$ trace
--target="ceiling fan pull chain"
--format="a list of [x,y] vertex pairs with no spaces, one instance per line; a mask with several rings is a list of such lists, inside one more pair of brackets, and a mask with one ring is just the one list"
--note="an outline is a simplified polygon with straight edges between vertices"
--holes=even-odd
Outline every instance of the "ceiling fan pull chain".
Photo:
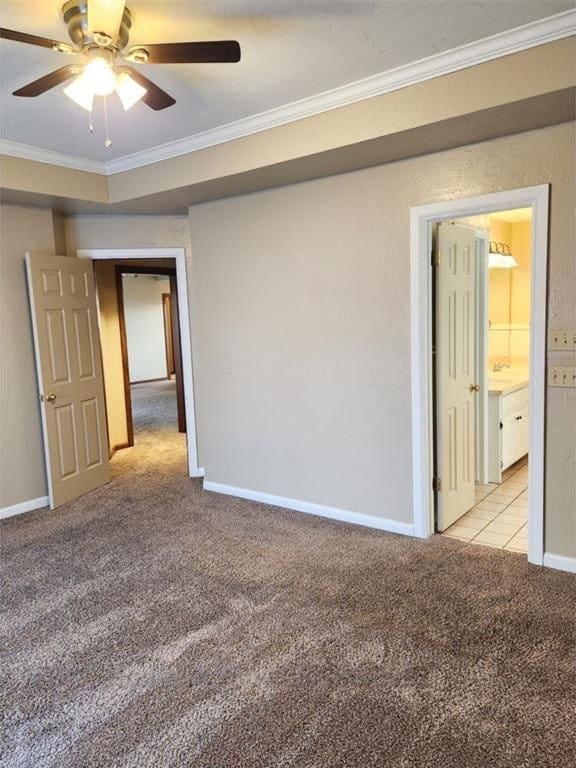
[[94,110],[90,109],[89,114],[89,133],[92,134],[94,133],[93,116],[93,111]]
[[109,136],[108,114],[107,109],[107,105],[106,96],[103,97],[104,103],[105,129],[106,134],[105,145],[106,149],[110,149],[112,145],[112,142]]

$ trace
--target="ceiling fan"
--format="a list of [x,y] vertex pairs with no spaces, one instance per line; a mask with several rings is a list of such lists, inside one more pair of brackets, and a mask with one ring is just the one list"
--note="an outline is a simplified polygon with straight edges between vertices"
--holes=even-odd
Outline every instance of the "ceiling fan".
[[92,110],[94,96],[106,96],[116,91],[125,109],[129,109],[140,100],[154,110],[161,110],[174,105],[176,100],[126,61],[136,64],[228,63],[239,62],[241,55],[239,42],[232,40],[222,41],[162,43],[127,48],[132,20],[131,13],[123,0],[69,0],[62,6],[62,13],[72,44],[7,29],[0,27],[0,37],[6,39],[47,48],[63,54],[82,54],[86,61],[66,65],[14,91],[13,96],[35,97],[74,78],[73,82],[63,90],[65,94],[85,109]]

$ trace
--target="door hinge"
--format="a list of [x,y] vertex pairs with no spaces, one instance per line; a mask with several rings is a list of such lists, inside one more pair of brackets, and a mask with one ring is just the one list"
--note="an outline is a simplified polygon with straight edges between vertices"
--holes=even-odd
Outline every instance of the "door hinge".
[[432,481],[433,491],[438,492],[442,491],[442,486],[441,479],[437,477],[434,477]]
[[440,256],[439,251],[435,250],[431,250],[431,266],[436,267],[440,265]]
[[39,394],[38,397],[38,398],[41,403],[44,402],[44,398],[43,394]]

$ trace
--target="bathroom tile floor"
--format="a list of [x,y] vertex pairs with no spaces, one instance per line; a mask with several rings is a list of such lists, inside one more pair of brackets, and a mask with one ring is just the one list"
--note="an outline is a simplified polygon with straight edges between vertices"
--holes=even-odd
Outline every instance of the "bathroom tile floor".
[[476,505],[442,534],[454,538],[477,544],[523,553],[527,553],[528,537],[527,523],[528,507],[528,457],[526,456],[504,472],[501,484],[476,484]]

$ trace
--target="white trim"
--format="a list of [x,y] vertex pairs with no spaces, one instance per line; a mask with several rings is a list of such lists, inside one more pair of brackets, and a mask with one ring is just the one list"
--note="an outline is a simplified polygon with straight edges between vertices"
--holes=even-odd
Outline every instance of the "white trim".
[[104,163],[13,142],[0,142],[1,153],[57,165],[111,175],[186,154],[237,139],[391,92],[531,48],[576,34],[576,8],[565,11],[425,58],[315,95],[190,136],[117,158]]
[[[36,307],[34,297],[31,258],[31,252],[26,251],[24,256],[25,264],[30,316],[31,320],[33,335],[34,355],[35,367],[37,379],[38,394],[45,392],[43,383],[43,379]],[[44,451],[46,474],[48,490],[48,500],[51,508],[53,508],[53,488],[48,430],[46,412],[46,404],[43,397],[39,400],[42,429],[42,435]]]
[[32,499],[9,506],[0,508],[0,519],[7,518],[49,506],[50,500],[48,496],[45,496]]
[[185,248],[180,247],[172,248],[146,248],[82,249],[77,251],[77,257],[98,260],[116,260],[174,258],[176,263],[178,302],[180,326],[183,378],[186,420],[186,435],[188,455],[188,468],[190,477],[203,477],[204,470],[198,466],[198,457],[195,412],[191,334],[190,329],[188,289]]
[[489,333],[488,302],[488,291],[489,279],[488,270],[489,234],[487,230],[477,229],[475,233],[476,259],[476,382],[480,384],[480,391],[477,396],[478,407],[476,415],[476,445],[477,481],[486,485],[489,481],[489,460],[488,437],[489,433],[488,378],[488,341]]
[[544,549],[544,464],[546,353],[546,306],[549,184],[537,186],[432,204],[412,208],[410,214],[411,248],[410,263],[411,305],[411,352],[413,479],[414,524],[416,535],[425,538],[434,533],[434,510],[432,490],[433,463],[431,319],[432,315],[431,271],[430,262],[432,223],[516,208],[532,207],[531,361],[531,370],[529,387],[530,415],[529,509],[528,516],[529,539],[528,560],[542,566]]
[[104,175],[107,175],[106,163],[31,145],[4,139],[0,140],[0,154],[4,155],[72,169],[82,171]]
[[543,559],[543,565],[547,567],[571,573],[576,573],[576,558],[564,556],[545,552]]
[[411,524],[364,514],[343,509],[271,494],[254,490],[242,488],[205,480],[203,485],[204,490],[250,500],[274,506],[363,526],[408,536],[414,536],[414,526]]

